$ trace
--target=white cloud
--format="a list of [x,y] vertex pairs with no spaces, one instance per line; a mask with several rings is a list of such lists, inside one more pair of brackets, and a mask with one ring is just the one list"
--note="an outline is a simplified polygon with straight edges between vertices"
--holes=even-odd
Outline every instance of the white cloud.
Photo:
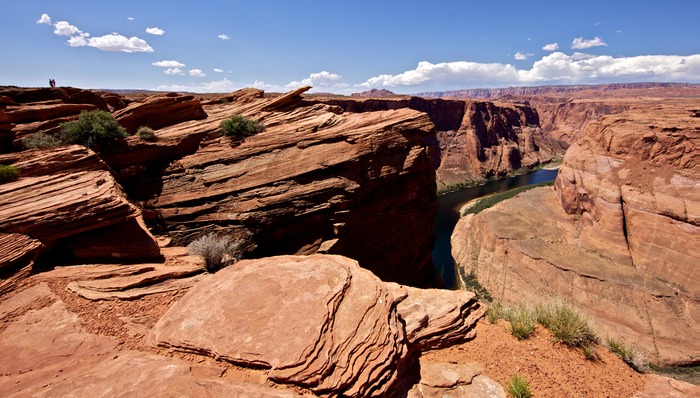
[[221,34],[217,36],[219,39],[224,40],[228,40],[230,39],[228,35],[224,34]]
[[88,40],[89,33],[82,32],[72,37],[71,37],[67,40],[67,44],[72,47],[80,47],[85,46],[89,44],[89,38]]
[[303,79],[300,81],[293,81],[284,86],[285,89],[295,89],[304,86],[311,86],[315,89],[322,89],[326,90],[331,89],[336,90],[340,90],[348,88],[348,84],[342,82],[342,76],[337,74],[325,71],[310,74],[308,78]]
[[151,64],[158,67],[171,68],[181,68],[185,66],[186,65],[182,63],[174,60],[164,60],[160,61],[154,62]]
[[51,19],[48,14],[45,13],[41,15],[41,17],[35,22],[38,24],[45,24],[50,25],[51,23]]
[[165,31],[157,27],[154,27],[150,28],[150,27],[145,30],[147,34],[148,33],[153,35],[157,35],[159,36],[164,34],[165,32]]
[[203,93],[222,93],[231,92],[244,87],[255,87],[251,84],[242,86],[237,85],[226,78],[225,79],[194,85],[162,85],[155,88],[154,90],[161,91],[181,91]]
[[184,73],[180,68],[176,67],[171,67],[173,68],[169,68],[165,69],[163,73],[170,75],[184,75]]
[[622,30],[618,30],[620,29],[616,30],[616,33],[622,33]]
[[558,43],[554,42],[556,43],[549,43],[542,47],[542,50],[547,51],[555,51],[559,49],[559,47]]
[[218,68],[214,68],[213,71],[217,73],[222,73],[225,71],[223,70]]
[[582,37],[578,37],[573,40],[571,46],[572,49],[583,49],[600,46],[608,46],[601,38],[596,36],[593,39],[587,40]]
[[72,25],[66,21],[59,21],[54,24],[55,29],[53,33],[57,35],[68,36],[72,36],[76,34],[82,33],[82,31],[76,27]]
[[530,57],[534,55],[534,54],[529,53],[525,53],[517,52],[514,56],[515,59],[518,60],[526,60]]
[[200,69],[192,69],[190,70],[189,71],[189,75],[195,77],[204,77],[207,75]]
[[696,82],[700,80],[700,54],[687,56],[665,55],[654,55],[616,58],[609,56],[597,56],[579,53],[572,56],[559,52],[554,52],[535,62],[531,69],[518,69],[509,64],[493,63],[479,63],[463,61],[433,64],[427,61],[420,62],[416,68],[396,75],[381,75],[370,78],[354,87],[359,88],[373,88],[411,86],[434,87],[484,87],[537,84],[569,84],[606,83],[630,81],[680,81]]
[[129,21],[133,21],[134,19],[134,17],[129,17],[131,16],[127,17],[127,18]]
[[125,52],[129,53],[136,52],[154,52],[153,48],[149,46],[145,40],[135,37],[128,38],[117,33],[111,33],[113,34],[90,38],[87,45],[104,51],[117,52]]

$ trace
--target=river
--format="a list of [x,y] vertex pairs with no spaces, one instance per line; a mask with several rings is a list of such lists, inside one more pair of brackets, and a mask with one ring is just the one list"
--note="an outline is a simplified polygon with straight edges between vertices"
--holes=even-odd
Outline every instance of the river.
[[540,169],[530,173],[503,179],[445,194],[438,197],[439,206],[435,218],[435,244],[432,254],[433,262],[446,287],[452,289],[456,288],[454,260],[452,256],[450,239],[455,226],[459,218],[459,210],[465,203],[483,196],[527,185],[551,181],[556,178],[558,170]]

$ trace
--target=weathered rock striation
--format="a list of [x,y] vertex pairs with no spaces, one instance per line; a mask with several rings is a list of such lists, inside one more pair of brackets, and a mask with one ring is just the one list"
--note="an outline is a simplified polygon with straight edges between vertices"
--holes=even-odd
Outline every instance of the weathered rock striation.
[[0,232],[7,234],[21,234],[44,245],[46,250],[69,251],[73,257],[87,259],[117,259],[121,261],[139,259],[160,258],[160,251],[156,242],[143,223],[140,210],[129,202],[123,190],[112,176],[107,166],[90,150],[80,146],[67,146],[52,150],[36,150],[0,155],[0,163],[13,165],[19,170],[21,179],[0,185]]
[[566,297],[589,314],[603,335],[617,336],[638,344],[649,352],[653,361],[662,364],[696,364],[700,355],[695,326],[698,309],[698,264],[700,260],[700,197],[698,190],[700,167],[697,150],[700,127],[698,120],[687,107],[664,105],[652,113],[629,112],[604,118],[589,125],[583,138],[568,150],[555,183],[556,192],[550,188],[539,188],[519,195],[479,214],[465,217],[458,224],[452,238],[454,256],[463,274],[474,273],[482,284],[499,300],[521,303],[551,295]]
[[[427,142],[434,135],[434,127],[427,115],[408,109],[381,112],[343,114],[340,108],[323,104],[305,104],[300,96],[305,88],[274,99],[264,98],[261,91],[251,89],[241,90],[231,102],[206,106],[207,120],[187,122],[159,130],[159,142],[195,134],[203,140],[194,153],[172,161],[158,174],[127,182],[126,188],[144,186],[157,187],[152,192],[139,192],[139,200],[145,201],[155,223],[179,242],[185,243],[206,231],[214,230],[246,239],[254,249],[254,255],[329,253],[340,254],[356,259],[383,279],[409,284],[425,284],[434,279],[431,257],[433,216],[436,204],[435,178]],[[235,113],[258,120],[266,125],[266,130],[239,142],[219,135],[219,123]]]
[[468,100],[429,99],[417,97],[368,99],[359,98],[347,99],[334,98],[318,100],[324,103],[341,106],[347,112],[367,112],[390,109],[410,108],[427,113],[438,129],[437,140],[432,142],[435,149],[434,163],[437,170],[437,179],[439,188],[479,182],[491,177],[501,177],[520,168],[531,168],[551,160],[558,145],[543,134],[539,126],[539,117],[536,110],[528,105],[485,102]]
[[135,102],[115,112],[114,116],[118,123],[126,129],[128,133],[135,134],[138,128],[144,126],[158,129],[191,120],[204,119],[208,116],[203,109],[200,100],[196,99],[191,95],[183,95],[176,93],[155,94],[140,102]]
[[[384,396],[396,390],[400,374],[411,362],[410,352],[445,347],[450,342],[467,340],[473,336],[473,327],[484,311],[469,292],[459,292],[459,298],[438,303],[448,296],[457,296],[454,292],[437,290],[426,293],[420,290],[398,286],[389,287],[355,261],[345,257],[330,255],[284,256],[241,261],[198,284],[166,313],[156,326],[154,334],[155,341],[163,346],[205,354],[241,365],[269,369],[269,378],[279,383],[298,385],[318,393],[348,396]],[[415,316],[416,310],[418,306],[423,315],[419,323]],[[404,317],[415,318],[407,323]]]

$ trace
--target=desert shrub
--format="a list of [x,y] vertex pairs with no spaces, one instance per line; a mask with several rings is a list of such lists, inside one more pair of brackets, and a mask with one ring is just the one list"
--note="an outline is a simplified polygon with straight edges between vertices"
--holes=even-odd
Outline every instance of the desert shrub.
[[635,344],[630,344],[618,339],[608,338],[606,340],[606,344],[610,351],[620,357],[627,364],[638,372],[642,372],[647,369],[648,365],[647,357],[646,353]]
[[112,151],[116,142],[122,140],[127,137],[126,130],[121,126],[117,122],[109,112],[98,110],[91,111],[81,111],[80,116],[78,120],[62,124],[61,127],[61,141],[64,143],[83,145],[94,150],[106,152]]
[[515,398],[532,398],[532,393],[530,390],[529,384],[526,379],[516,372],[512,377],[507,386],[508,393]]
[[570,347],[589,348],[591,344],[597,342],[598,339],[586,320],[573,305],[561,300],[551,300],[544,303],[536,305],[534,311],[538,322],[551,331],[554,336],[555,341],[560,342]]
[[59,146],[63,143],[56,137],[50,134],[40,131],[23,138],[21,141],[24,147],[28,149],[41,149],[54,148]]
[[504,308],[500,302],[492,302],[486,312],[486,316],[488,321],[492,324],[496,323],[500,319],[504,319]]
[[155,131],[151,128],[146,126],[142,126],[137,130],[136,135],[142,140],[148,142],[153,142],[157,140],[157,138],[155,134]]
[[190,243],[187,248],[189,254],[201,256],[205,259],[207,271],[213,273],[237,261],[240,257],[240,250],[241,242],[227,237],[219,236],[213,234],[209,234],[201,237]]
[[11,165],[0,165],[0,183],[6,183],[14,181],[18,179],[19,175],[19,170],[15,167]]
[[527,339],[534,331],[536,324],[536,320],[534,315],[529,307],[522,306],[512,309],[506,312],[505,319],[509,321],[511,326],[511,333],[519,340]]
[[238,115],[234,115],[228,119],[221,121],[220,127],[224,135],[237,139],[241,139],[264,131],[265,127],[262,123]]

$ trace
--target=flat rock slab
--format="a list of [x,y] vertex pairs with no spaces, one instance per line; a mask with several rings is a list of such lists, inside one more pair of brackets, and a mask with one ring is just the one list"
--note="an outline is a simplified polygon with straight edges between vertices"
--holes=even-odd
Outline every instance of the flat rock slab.
[[436,363],[428,363],[421,361],[421,379],[407,394],[407,398],[440,398],[449,397],[472,398],[506,398],[505,392],[499,384],[490,378],[481,374],[481,366],[476,364]]
[[127,290],[132,288],[151,284],[168,279],[186,277],[203,271],[200,267],[192,266],[156,266],[153,270],[128,276],[114,277],[110,278],[75,282],[79,287],[92,290],[106,292]]
[[279,382],[295,384],[323,393],[331,391],[349,396],[382,395],[396,378],[396,371],[406,352],[403,328],[395,311],[396,301],[384,284],[368,271],[360,268],[356,261],[344,257],[331,255],[283,256],[254,260],[244,260],[219,272],[193,288],[165,314],[155,327],[154,338],[159,345],[206,354],[242,365],[270,368],[270,378]]
[[81,282],[70,282],[67,287],[68,289],[84,298],[95,301],[100,300],[111,300],[115,299],[128,300],[137,299],[149,295],[168,292],[187,290],[206,277],[206,275],[195,275],[181,278],[167,279],[163,279],[151,284],[143,286],[130,287],[123,290],[99,290],[81,286]]

